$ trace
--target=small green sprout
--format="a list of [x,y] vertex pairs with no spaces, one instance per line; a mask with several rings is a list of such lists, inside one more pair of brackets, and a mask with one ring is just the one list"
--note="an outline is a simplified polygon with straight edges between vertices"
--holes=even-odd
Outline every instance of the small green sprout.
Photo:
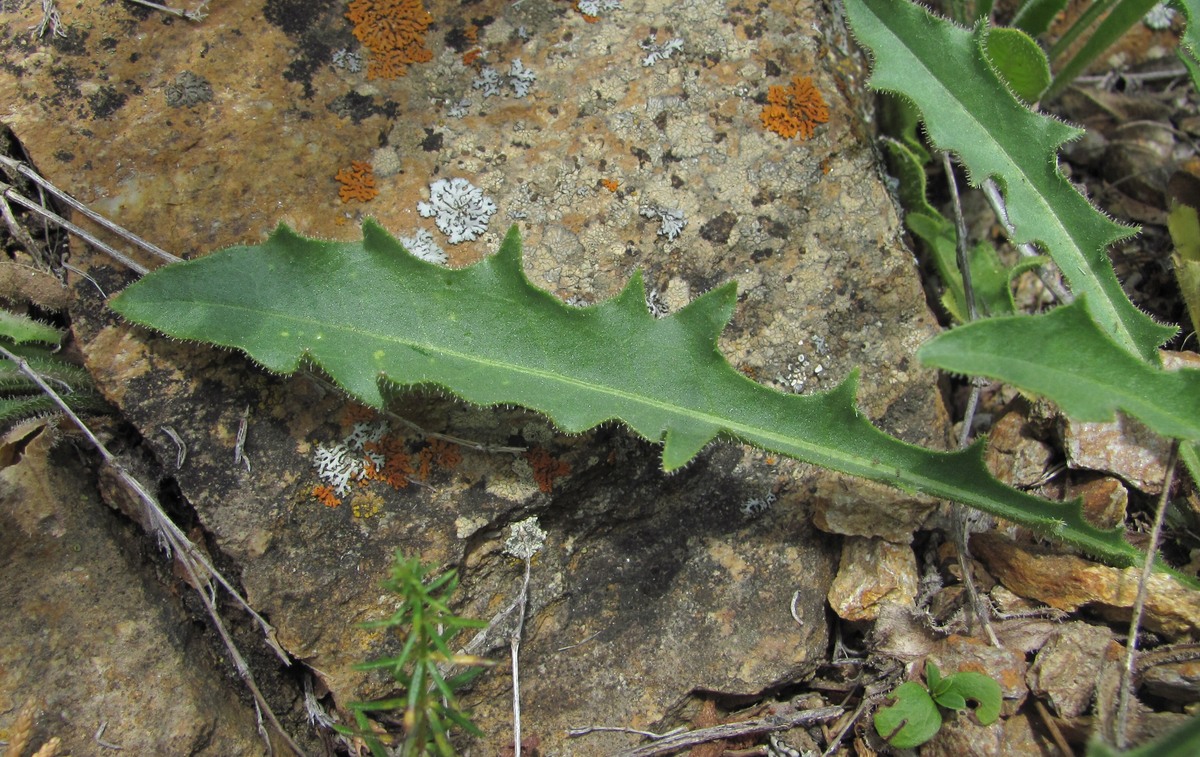
[[902,749],[916,747],[932,739],[941,727],[943,720],[939,707],[960,711],[972,708],[979,723],[986,726],[996,721],[999,716],[1002,699],[1002,693],[998,683],[987,675],[969,671],[956,673],[943,678],[934,662],[926,662],[927,687],[916,681],[904,682],[891,693],[894,703],[877,711],[874,717],[875,729],[891,746]]
[[[432,577],[433,567],[397,552],[392,569],[392,578],[382,584],[402,599],[400,607],[388,618],[363,624],[364,628],[395,628],[403,647],[397,656],[371,661],[354,666],[360,670],[384,669],[390,672],[403,692],[401,696],[367,702],[349,703],[358,730],[338,726],[339,732],[360,737],[366,742],[375,757],[387,757],[390,753],[406,757],[429,754],[445,757],[456,754],[448,738],[449,729],[456,726],[474,735],[482,735],[459,706],[454,691],[478,675],[491,661],[475,656],[452,652],[449,643],[460,629],[486,626],[486,622],[457,616],[449,608],[449,602],[458,585],[457,573],[453,569]],[[390,751],[368,721],[367,712],[403,711],[404,734],[398,749]],[[442,667],[451,666],[468,666],[466,671],[444,678]]]

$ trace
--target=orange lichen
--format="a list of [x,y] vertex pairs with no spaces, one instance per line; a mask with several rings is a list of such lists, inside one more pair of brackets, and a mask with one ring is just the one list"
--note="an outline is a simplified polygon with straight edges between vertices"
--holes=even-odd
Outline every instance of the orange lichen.
[[342,184],[339,190],[339,195],[343,203],[355,200],[366,202],[377,196],[379,192],[375,185],[375,179],[371,164],[363,161],[352,161],[350,168],[340,169],[335,176],[335,180]]
[[406,75],[408,64],[430,61],[433,57],[431,51],[425,47],[424,35],[433,18],[424,8],[422,0],[351,0],[346,15],[353,25],[353,35],[372,53],[368,65],[368,79],[382,78],[389,79]]
[[428,446],[422,449],[418,455],[418,468],[417,475],[420,480],[427,480],[434,464],[443,469],[452,469],[462,462],[462,455],[458,444],[438,439],[431,439]]
[[554,459],[547,450],[539,446],[535,446],[525,452],[524,456],[533,469],[534,479],[538,486],[540,491],[544,493],[550,493],[553,488],[554,479],[571,474],[571,466],[566,462]]
[[473,65],[479,58],[483,52],[482,48],[475,47],[462,55],[462,61],[464,65],[469,66]]
[[454,443],[438,439],[431,439],[429,449],[432,449],[434,462],[440,467],[446,469],[451,469],[457,466],[462,460],[462,455],[459,446]]
[[613,193],[617,192],[620,182],[615,179],[601,179],[601,184],[604,188]]
[[426,447],[419,452],[418,459],[417,478],[421,481],[427,481],[431,473],[432,465],[433,453],[430,448]]
[[478,34],[479,30],[477,26],[473,24],[469,24],[464,29],[464,37],[469,43],[474,44],[478,42]]
[[340,419],[340,425],[344,428],[348,428],[357,423],[367,423],[372,422],[378,419],[378,415],[377,411],[370,407],[357,402],[350,402],[344,406]]
[[364,478],[383,482],[397,489],[407,488],[410,482],[410,477],[414,471],[403,439],[392,435],[388,435],[376,442],[367,442],[363,445],[364,451],[381,455],[385,461],[382,468],[377,468],[375,464],[368,459],[364,465]]
[[342,504],[341,500],[337,497],[334,489],[330,486],[323,484],[319,484],[313,487],[312,492],[313,496],[326,507],[335,508]]
[[760,116],[763,127],[788,140],[799,134],[802,140],[813,137],[815,126],[829,121],[828,107],[819,91],[815,87],[810,77],[795,76],[791,86],[770,86],[767,95],[768,104],[763,107]]

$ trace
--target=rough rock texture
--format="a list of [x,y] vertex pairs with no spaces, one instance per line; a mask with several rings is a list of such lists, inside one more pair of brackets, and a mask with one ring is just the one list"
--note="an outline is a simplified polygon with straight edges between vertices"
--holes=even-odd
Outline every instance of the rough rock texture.
[[1031,692],[1046,697],[1060,716],[1070,718],[1084,714],[1091,704],[1102,665],[1103,654],[1114,634],[1107,628],[1074,621],[1062,626],[1038,653],[1027,677]]
[[[836,22],[810,3],[635,0],[592,24],[564,2],[430,2],[432,62],[410,65],[406,78],[383,80],[330,64],[336,50],[356,47],[341,2],[268,2],[215,4],[204,22],[188,23],[121,2],[64,9],[67,37],[38,43],[28,35],[37,4],[10,4],[0,20],[6,66],[0,73],[2,113],[43,174],[97,209],[174,253],[191,257],[231,243],[259,241],[281,219],[305,234],[352,240],[365,213],[401,237],[428,230],[457,266],[492,253],[509,222],[522,226],[531,280],[563,297],[591,303],[615,294],[637,267],[645,269],[654,299],[671,309],[731,277],[739,280],[740,306],[720,345],[732,363],[756,379],[790,391],[826,390],[860,366],[862,410],[884,427],[913,442],[941,446],[946,422],[932,373],[919,368],[912,352],[935,331],[862,119],[864,67]],[[91,282],[79,281],[74,326],[98,383],[158,453],[217,548],[237,566],[248,598],[276,624],[280,644],[316,670],[338,703],[389,693],[388,681],[353,671],[350,665],[387,649],[382,639],[355,626],[394,607],[378,586],[396,549],[464,568],[462,612],[486,619],[510,603],[521,570],[498,552],[503,526],[535,513],[551,536],[535,567],[523,655],[525,732],[540,735],[544,754],[606,754],[630,741],[614,734],[565,743],[563,728],[583,723],[653,726],[695,688],[748,695],[804,676],[826,652],[825,598],[837,558],[836,542],[809,528],[810,493],[831,486],[825,473],[721,444],[671,478],[659,473],[656,448],[611,428],[568,439],[519,411],[467,408],[430,395],[403,395],[395,410],[425,428],[491,444],[537,446],[571,470],[545,493],[526,457],[468,449],[454,469],[433,467],[417,486],[364,491],[338,508],[314,499],[313,448],[345,437],[346,400],[311,379],[268,376],[237,355],[162,340],[113,318]],[[453,246],[417,208],[434,180],[462,177],[483,190],[499,208],[486,233],[475,241]],[[809,142],[786,141],[762,129],[758,117],[769,86],[809,74],[830,105],[831,118]],[[491,753],[508,739],[507,678],[499,671],[484,678],[472,698]],[[354,161],[377,160],[375,200],[342,204],[334,175]],[[484,64],[506,73],[517,59],[538,77],[526,98],[472,86]],[[131,277],[78,245],[72,259],[108,295]],[[877,490],[839,484],[841,500],[880,514],[893,507]],[[643,66],[647,37],[660,46],[681,38],[680,53]],[[430,447],[426,436],[392,423],[414,458]],[[233,464],[241,418],[248,418],[247,467]],[[185,438],[190,452],[181,470],[170,470],[177,452],[164,426]],[[678,236],[664,235],[663,217],[678,211],[687,221]],[[749,518],[744,504],[777,494],[772,510]]]
[[849,537],[844,540],[838,572],[829,590],[828,600],[831,607],[842,619],[850,621],[875,620],[884,605],[912,605],[917,595],[919,580],[916,559],[911,546],[894,544],[885,540]]
[[[1073,555],[1056,553],[1037,547],[1019,544],[999,534],[984,533],[973,535],[971,540],[972,552],[996,578],[1017,594],[1043,602],[1059,610],[1072,611],[1087,605],[1108,617],[1127,621],[1137,593],[1139,570],[1132,568],[1120,569],[1098,564]],[[1195,591],[1185,587],[1166,573],[1153,573],[1149,580],[1143,626],[1171,637],[1194,636],[1200,631],[1200,602]]]
[[251,755],[268,753],[256,730],[253,706],[227,694],[236,685],[230,670],[219,671],[212,647],[179,600],[147,571],[137,530],[98,501],[95,481],[68,442],[51,449],[50,433],[23,428],[3,442],[4,467],[0,471],[0,608],[0,731],[7,732],[22,707],[31,699],[39,710],[33,746],[58,736],[62,741],[60,753],[81,755],[105,752],[93,737],[104,723],[101,740],[134,754]]

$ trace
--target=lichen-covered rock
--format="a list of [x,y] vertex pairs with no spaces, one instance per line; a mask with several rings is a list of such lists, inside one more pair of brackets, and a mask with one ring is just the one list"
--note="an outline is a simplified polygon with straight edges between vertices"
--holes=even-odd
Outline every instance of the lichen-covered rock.
[[[529,278],[567,301],[589,304],[612,296],[642,267],[657,308],[673,308],[727,280],[739,281],[739,308],[719,344],[734,365],[757,380],[791,392],[829,389],[861,367],[863,412],[908,441],[941,447],[947,421],[932,373],[918,366],[913,353],[936,330],[862,120],[864,68],[842,28],[816,4],[771,1],[751,6],[708,0],[630,2],[590,24],[566,2],[427,2],[429,61],[407,63],[403,78],[374,78],[337,51],[355,47],[343,3],[269,2],[213,6],[203,24],[172,23],[132,4],[87,4],[64,13],[70,37],[41,45],[27,38],[33,5],[0,13],[0,89],[9,124],[47,177],[132,230],[183,257],[262,238],[281,219],[304,234],[349,240],[366,212],[397,236],[443,241],[435,218],[418,213],[434,182],[461,177],[495,203],[495,215],[476,239],[442,247],[455,267],[493,253],[509,223],[521,224]],[[463,568],[462,613],[488,619],[511,602],[521,571],[499,548],[503,527],[536,513],[549,538],[535,565],[523,652],[526,732],[539,734],[545,753],[608,754],[629,743],[627,735],[594,736],[586,745],[565,741],[565,727],[590,722],[654,725],[695,688],[745,695],[808,676],[827,646],[825,603],[837,556],[828,538],[810,527],[810,502],[829,474],[727,445],[716,445],[673,477],[658,471],[657,449],[610,427],[570,439],[518,410],[467,408],[431,394],[402,394],[394,410],[421,428],[467,440],[457,464],[439,464],[429,436],[395,421],[390,431],[411,469],[391,485],[376,481],[336,498],[321,497],[313,450],[345,439],[354,408],[317,379],[271,377],[233,354],[157,338],[113,318],[92,283],[78,280],[74,328],[97,382],[163,461],[175,460],[175,445],[159,429],[170,425],[189,445],[187,461],[171,474],[215,548],[237,568],[248,598],[273,620],[281,644],[318,673],[338,703],[388,694],[391,682],[351,666],[388,650],[388,640],[355,624],[388,614],[393,602],[378,586],[396,549]],[[830,111],[808,141],[785,140],[760,125],[766,93],[807,75]],[[472,696],[490,750],[507,742],[507,678],[498,670],[483,678]],[[376,159],[386,147],[402,168],[375,171],[375,199],[342,204],[334,176],[344,166]],[[186,70],[212,85],[212,99],[165,111],[163,91]],[[79,246],[72,261],[111,294],[130,278]],[[839,498],[870,518],[893,508],[869,487],[840,483]],[[495,94],[471,86],[485,65],[499,72]],[[889,528],[888,537],[903,542],[918,516]],[[244,422],[243,464],[233,460]]]

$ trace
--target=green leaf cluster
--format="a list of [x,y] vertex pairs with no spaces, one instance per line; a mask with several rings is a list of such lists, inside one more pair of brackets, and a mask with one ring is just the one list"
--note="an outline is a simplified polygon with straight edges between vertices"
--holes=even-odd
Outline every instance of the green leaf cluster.
[[936,148],[953,153],[966,168],[974,185],[992,177],[1003,189],[1016,244],[1034,243],[1052,257],[1077,295],[1086,295],[1090,316],[1124,348],[1151,362],[1157,362],[1157,346],[1172,335],[1175,329],[1159,325],[1132,304],[1121,289],[1106,253],[1108,245],[1131,234],[1133,229],[1115,223],[1089,203],[1057,169],[1057,149],[1082,132],[1055,119],[1032,112],[1012,94],[987,57],[984,47],[986,26],[969,31],[937,17],[913,3],[890,0],[846,0],[846,11],[857,40],[874,53],[871,86],[910,101],[921,115],[928,138]]
[[[1058,144],[1078,131],[1054,119],[1032,112],[1012,95],[1003,70],[988,54],[993,31],[982,25],[971,33],[908,3],[889,3],[878,0],[847,0],[848,17],[860,40],[876,54],[871,85],[901,97],[922,121],[933,147],[954,152],[977,183],[991,177],[1003,187],[1016,243],[1034,242],[1054,260],[1071,284],[1078,300],[1059,314],[1004,317],[966,325],[938,337],[922,347],[919,356],[927,362],[953,372],[989,376],[1053,399],[1069,413],[1086,420],[1107,421],[1119,410],[1139,418],[1157,432],[1193,443],[1182,446],[1182,458],[1194,474],[1200,473],[1194,424],[1186,419],[1196,411],[1200,377],[1195,371],[1164,372],[1156,349],[1175,329],[1156,324],[1135,307],[1120,288],[1107,257],[1107,245],[1131,231],[1115,224],[1066,183],[1056,168]],[[914,232],[929,243],[947,285],[946,308],[961,320],[961,281],[947,261],[956,239],[952,225],[929,208],[910,156],[891,146],[894,163],[910,165],[900,172]],[[983,303],[995,303],[1008,289],[996,279],[994,262],[985,255],[974,255],[980,261]],[[1181,210],[1173,218],[1173,226],[1185,237],[1188,219]],[[1119,18],[1128,18],[1132,4],[1124,3]],[[1192,269],[1185,263],[1179,270],[1183,282]],[[984,315],[1006,315],[991,304]],[[1123,378],[1115,374],[1117,364],[1129,371]],[[1184,42],[1195,41],[1191,26]]]
[[[12,354],[23,359],[29,367],[49,382],[72,410],[83,412],[102,412],[108,408],[95,390],[91,377],[84,369],[65,360],[55,353],[65,335],[62,331],[28,317],[0,309],[0,344]],[[58,411],[58,407],[49,396],[12,361],[0,361],[0,433],[30,418],[52,415]]]
[[[386,670],[403,690],[402,696],[366,702],[353,702],[348,705],[356,720],[357,730],[339,727],[338,731],[363,738],[375,757],[388,757],[390,753],[408,757],[429,754],[446,756],[456,754],[449,740],[449,731],[456,726],[474,735],[482,735],[459,706],[455,692],[481,672],[490,661],[473,656],[452,652],[449,644],[461,629],[484,627],[486,622],[459,617],[449,609],[449,603],[458,585],[457,572],[450,570],[435,576],[432,565],[424,564],[417,558],[406,558],[397,551],[390,576],[382,585],[400,598],[401,604],[389,618],[363,624],[363,628],[392,630],[398,637],[402,649],[397,655],[356,665],[357,670]],[[402,711],[404,733],[398,750],[391,752],[372,728],[366,713]],[[463,672],[446,678],[442,671],[444,666],[469,666]]]
[[877,710],[874,716],[875,729],[891,746],[901,749],[914,748],[932,739],[942,727],[943,718],[939,708],[961,711],[973,709],[975,717],[981,725],[989,725],[998,719],[1002,702],[1002,692],[998,683],[990,677],[978,672],[966,671],[942,677],[938,668],[932,661],[926,661],[926,686],[914,680],[901,684],[890,695],[893,703]]

